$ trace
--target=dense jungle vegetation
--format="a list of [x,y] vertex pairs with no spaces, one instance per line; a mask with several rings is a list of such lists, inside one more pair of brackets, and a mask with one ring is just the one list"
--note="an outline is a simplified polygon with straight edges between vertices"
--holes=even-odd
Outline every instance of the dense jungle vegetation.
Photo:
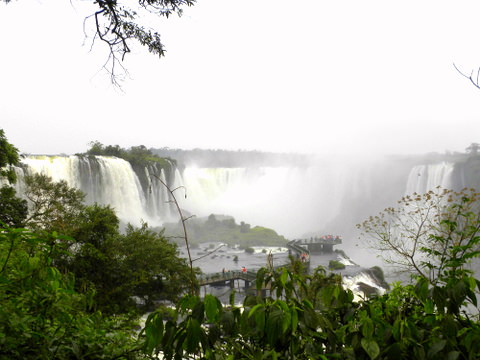
[[[19,162],[18,152],[0,129],[0,166],[3,186],[0,195],[0,359],[153,359],[160,355],[167,359],[474,359],[480,358],[480,328],[477,299],[480,284],[472,267],[479,256],[480,215],[478,194],[472,190],[457,192],[447,190],[409,197],[402,200],[408,208],[389,209],[360,225],[367,239],[375,242],[390,259],[412,273],[411,284],[393,284],[392,289],[383,295],[356,301],[351,290],[344,288],[341,276],[319,268],[307,273],[300,262],[294,262],[279,270],[264,268],[257,273],[256,288],[259,294],[268,286],[267,296],[248,295],[239,306],[232,294],[230,305],[225,305],[212,295],[199,296],[195,288],[195,273],[178,255],[176,246],[146,225],[120,233],[115,213],[109,206],[83,205],[83,193],[41,175],[35,175],[27,181],[27,200],[18,198],[12,186],[16,176],[11,167]],[[144,325],[139,322],[139,315],[151,309]],[[165,299],[174,305],[173,310],[157,304]]]
[[89,147],[85,154],[78,154],[81,155],[91,155],[114,156],[128,161],[133,166],[144,166],[151,162],[159,164],[162,168],[169,168],[171,164],[176,164],[176,161],[168,157],[161,157],[154,153],[149,149],[147,149],[144,145],[134,146],[128,149],[123,148],[118,145],[105,145],[96,140],[89,143]]

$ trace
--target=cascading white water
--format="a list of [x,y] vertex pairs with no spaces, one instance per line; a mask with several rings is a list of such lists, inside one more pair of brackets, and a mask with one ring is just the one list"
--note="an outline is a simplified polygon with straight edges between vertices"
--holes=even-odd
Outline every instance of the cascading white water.
[[434,189],[439,186],[446,189],[450,189],[453,185],[452,178],[454,167],[453,163],[440,162],[442,163],[423,165],[418,165],[413,167],[408,177],[405,194],[410,195],[414,193],[422,194]]
[[[169,200],[168,192],[161,181],[167,183],[171,189],[178,188],[175,195],[186,214],[201,217],[213,214],[231,215],[239,222],[268,227],[289,238],[302,237],[306,232],[333,231],[345,236],[356,224],[399,199],[403,193],[408,170],[398,169],[389,161],[355,161],[351,159],[320,159],[309,166],[222,168],[199,168],[190,166],[183,169],[173,168],[167,179],[166,173],[153,165],[136,169],[136,174],[128,162],[114,157],[44,156],[30,156],[22,160],[26,173],[39,172],[47,174],[55,180],[65,180],[69,185],[85,192],[87,203],[111,204],[123,222],[138,224],[141,219],[153,226],[159,226],[165,222],[178,221],[178,216]],[[453,168],[451,164],[416,166],[411,170],[407,186],[408,191],[422,192],[426,187],[438,184],[446,186]],[[22,194],[22,181],[16,186]]]
[[[168,183],[171,189],[180,188],[174,193],[186,213],[202,217],[214,213],[234,216],[237,222],[244,221],[254,226],[258,225],[268,227],[289,238],[300,236],[306,232],[321,229],[330,221],[345,211],[345,206],[352,202],[370,198],[375,190],[369,175],[374,166],[355,163],[347,165],[343,162],[332,160],[324,161],[305,167],[292,167],[207,168],[187,167],[181,172],[176,168],[168,181],[165,173],[149,165],[142,169],[143,186],[129,163],[121,159],[101,156],[91,157],[65,156],[30,156],[22,160],[26,173],[38,172],[51,176],[55,181],[64,180],[71,186],[79,189],[86,193],[86,203],[109,204],[114,208],[122,221],[138,224],[141,219],[156,227],[167,221],[178,221],[178,215],[169,202],[169,196],[161,181]],[[22,194],[22,181],[16,187]]]
[[[146,210],[150,216],[155,216],[156,219],[160,219],[164,221],[171,221],[175,215],[172,211],[172,207],[167,189],[164,184],[168,184],[163,168],[161,169],[159,174],[152,166],[145,166],[145,178],[147,181],[147,190],[144,192],[146,200]],[[154,222],[158,224],[158,221]]]
[[[139,225],[141,221],[145,221],[152,225],[160,225],[166,220],[170,219],[163,216],[166,207],[162,207],[162,204],[156,204],[156,200],[164,202],[167,197],[165,188],[156,184],[150,187],[152,192],[145,195],[137,176],[128,162],[120,158],[99,156],[94,157],[62,156],[30,156],[22,160],[25,170],[25,174],[40,173],[50,176],[55,181],[65,180],[69,186],[83,191],[86,195],[86,203],[91,204],[96,203],[112,206],[121,221]],[[22,195],[22,175],[17,188]]]
[[179,197],[182,208],[197,216],[207,216],[212,213],[230,215],[238,221],[245,221],[253,226],[258,225],[269,227],[290,238],[300,236],[306,232],[320,229],[337,216],[347,199],[356,199],[367,196],[373,192],[366,173],[371,170],[366,166],[347,166],[343,163],[332,161],[304,167],[262,167],[240,168],[205,168],[187,167],[181,175],[181,184],[186,187],[187,198]]

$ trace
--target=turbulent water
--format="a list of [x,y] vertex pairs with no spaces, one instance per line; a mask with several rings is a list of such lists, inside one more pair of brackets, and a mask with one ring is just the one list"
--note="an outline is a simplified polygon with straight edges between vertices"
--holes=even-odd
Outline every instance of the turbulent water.
[[335,233],[346,236],[353,232],[355,224],[395,203],[404,193],[423,192],[438,185],[449,187],[452,183],[453,164],[443,163],[425,165],[398,163],[391,161],[340,161],[336,159],[320,160],[307,166],[224,168],[200,168],[189,166],[180,170],[175,168],[167,175],[163,169],[153,167],[133,168],[128,162],[114,157],[44,156],[31,156],[23,159],[17,188],[20,194],[23,190],[22,177],[26,174],[37,172],[47,174],[57,181],[62,180],[86,193],[86,202],[91,203],[109,204],[114,208],[122,221],[138,224],[143,220],[154,226],[173,221],[178,221],[178,216],[169,200],[167,189],[160,183],[159,178],[172,188],[178,188],[174,193],[187,214],[199,216],[207,216],[213,213],[234,216],[237,223],[243,221],[254,226],[266,226],[291,239],[311,232]]
[[[217,243],[205,243],[196,248],[191,250],[192,259],[194,260],[194,265],[199,267],[206,274],[220,273],[224,269],[227,271],[240,271],[243,266],[249,271],[257,272],[259,268],[267,266],[268,260],[268,254],[272,254],[272,265],[277,266],[289,263],[288,253],[288,249],[283,247],[255,247],[255,252],[251,254],[244,251],[238,248],[232,248],[225,244]],[[363,268],[351,260],[337,253],[314,253],[310,254],[310,271],[321,265],[327,270],[330,260],[336,260],[342,262],[347,268],[335,272],[342,274],[344,286],[353,291],[356,300],[360,300],[364,295],[361,286],[367,286],[378,291],[379,294],[383,294],[387,290],[382,285]],[[228,303],[229,299],[230,290],[229,286],[218,286],[208,286],[201,291],[213,294],[219,297],[224,303]],[[237,303],[241,301],[245,293],[245,285],[243,281],[236,281],[235,286],[237,293],[236,297]],[[186,249],[182,246],[181,251],[181,255],[186,258],[187,254]]]

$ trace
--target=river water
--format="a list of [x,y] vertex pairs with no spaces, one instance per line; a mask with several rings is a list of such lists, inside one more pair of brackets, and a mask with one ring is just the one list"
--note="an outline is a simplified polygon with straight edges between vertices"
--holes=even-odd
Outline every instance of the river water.
[[[189,250],[195,267],[199,267],[205,274],[219,273],[223,270],[228,271],[241,271],[243,266],[249,271],[256,271],[262,267],[267,266],[267,255],[272,253],[274,266],[288,264],[289,260],[289,253],[287,247],[279,247],[259,246],[253,247],[255,253],[248,253],[237,247],[233,247],[217,242],[203,243],[198,246]],[[310,254],[310,271],[321,265],[327,270],[330,260],[336,260],[341,262],[346,265],[346,269],[335,271],[343,275],[345,286],[349,287],[354,293],[359,282],[378,288],[381,292],[385,291],[375,281],[363,272],[364,268],[337,252],[332,253]],[[220,298],[222,302],[228,302],[228,298],[231,290],[229,286],[207,286],[202,288],[202,296],[206,293],[212,294]],[[243,298],[244,292],[243,282],[240,281],[235,288],[237,293],[236,300],[240,302]],[[179,247],[181,257],[188,258],[186,247]]]

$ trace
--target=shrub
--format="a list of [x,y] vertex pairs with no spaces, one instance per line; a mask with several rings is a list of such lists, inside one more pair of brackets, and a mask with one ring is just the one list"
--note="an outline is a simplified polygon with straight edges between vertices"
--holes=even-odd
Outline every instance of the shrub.
[[340,270],[345,269],[346,266],[342,263],[336,260],[330,260],[329,263],[329,269],[332,270]]
[[245,252],[249,254],[252,254],[256,251],[251,247],[247,247],[245,250]]

